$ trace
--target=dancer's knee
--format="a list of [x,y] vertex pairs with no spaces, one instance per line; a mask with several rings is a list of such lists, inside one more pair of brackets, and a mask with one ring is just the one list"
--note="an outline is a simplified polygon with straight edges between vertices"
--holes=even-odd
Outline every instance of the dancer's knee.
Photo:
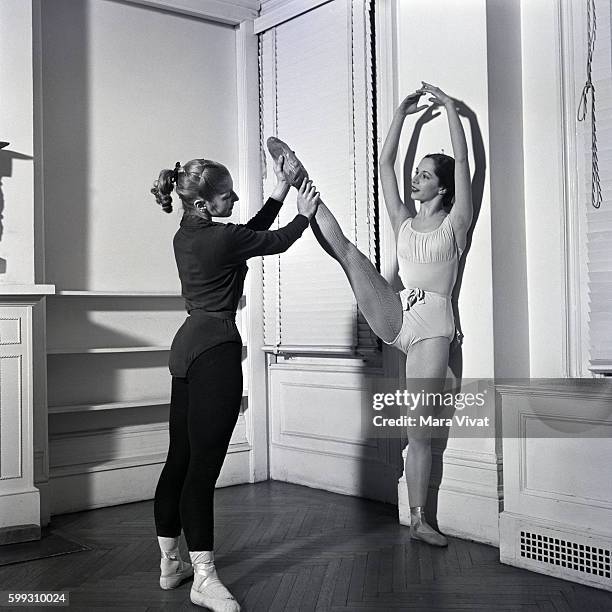
[[408,452],[412,454],[425,455],[425,454],[430,455],[431,453],[431,436],[427,435],[417,435],[409,438]]

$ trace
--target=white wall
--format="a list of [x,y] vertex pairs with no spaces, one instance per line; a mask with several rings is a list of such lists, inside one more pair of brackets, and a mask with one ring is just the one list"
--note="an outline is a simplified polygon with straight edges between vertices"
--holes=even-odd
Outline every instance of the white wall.
[[15,2],[11,0],[0,0],[0,83],[0,140],[11,143],[6,149],[0,150],[0,178],[4,204],[1,221],[3,229],[0,242],[0,283],[34,283],[34,192],[33,125],[32,119],[33,105],[32,28],[32,7],[30,2]]
[[[169,216],[161,212],[149,190],[161,169],[198,157],[212,158],[226,164],[237,180],[238,163],[235,31],[229,26],[109,0],[83,1],[59,0],[43,3],[43,78],[47,279],[66,289],[129,290],[171,290],[179,287],[170,239],[178,226],[179,212]],[[181,206],[175,199],[175,211]]]
[[[471,0],[430,3],[414,0],[399,3],[398,60],[399,95],[414,90],[422,79],[439,85],[476,111],[487,150],[487,180],[481,213],[474,232],[474,241],[467,259],[459,306],[464,334],[464,375],[471,376],[511,376],[555,377],[565,375],[564,216],[563,130],[559,8],[556,3],[495,0]],[[420,152],[450,150],[447,129],[442,117],[425,127]]]
[[[420,86],[422,80],[439,86],[450,95],[465,102],[476,113],[488,156],[489,120],[487,65],[487,25],[485,0],[471,0],[459,3],[449,0],[432,3],[425,0],[414,0],[399,3],[398,18],[398,95],[400,99]],[[493,345],[492,275],[491,252],[491,199],[489,195],[489,172],[487,174],[482,207],[474,233],[472,247],[467,257],[459,304],[459,310],[465,336],[463,348],[464,358],[464,377],[490,377],[494,376]],[[423,128],[416,157],[417,164],[424,154],[443,151],[450,154],[452,150],[446,117],[444,113]],[[407,146],[414,120],[409,117],[404,130],[402,143]],[[470,151],[470,131],[464,123]],[[400,160],[404,160],[405,150],[404,146],[400,151]],[[470,158],[470,168],[474,170],[474,159]]]

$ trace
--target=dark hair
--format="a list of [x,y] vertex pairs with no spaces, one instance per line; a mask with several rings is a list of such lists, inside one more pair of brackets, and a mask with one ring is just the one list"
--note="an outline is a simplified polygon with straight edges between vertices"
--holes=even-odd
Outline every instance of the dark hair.
[[443,197],[443,203],[446,208],[451,208],[454,202],[455,188],[454,176],[455,164],[454,158],[444,154],[438,153],[424,155],[434,162],[434,171],[439,180],[441,186],[447,190]]
[[205,159],[193,159],[183,166],[177,163],[174,169],[163,169],[154,183],[151,191],[164,212],[168,213],[172,212],[172,199],[171,194],[174,188],[182,202],[184,210],[194,209],[194,200],[200,198],[207,200],[222,192],[219,188],[220,183],[230,175],[228,169],[223,165],[217,162]]

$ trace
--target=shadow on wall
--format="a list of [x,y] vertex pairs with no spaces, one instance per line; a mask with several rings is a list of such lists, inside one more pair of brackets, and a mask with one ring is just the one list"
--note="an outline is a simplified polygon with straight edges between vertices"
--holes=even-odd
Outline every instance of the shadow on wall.
[[[13,173],[13,160],[33,160],[32,156],[26,155],[4,148],[10,144],[7,142],[0,142],[0,170],[0,242],[4,234],[4,218],[5,200],[2,188],[4,178],[10,178]],[[0,258],[0,274],[6,274],[7,270],[7,262],[4,258]]]
[[42,113],[44,205],[45,209],[45,263],[46,281],[55,284],[60,289],[87,289],[89,278],[89,212],[91,195],[90,154],[92,125],[89,118],[91,105],[95,103],[90,93],[91,68],[90,1],[55,0],[41,3],[42,58]]
[[[457,331],[462,335],[461,319],[458,305],[467,256],[470,251],[474,230],[478,221],[482,205],[486,172],[486,158],[483,138],[475,112],[462,101],[455,100],[459,115],[467,119],[470,129],[473,152],[474,168],[472,178],[473,221],[467,236],[467,243],[459,263],[457,278],[452,295],[452,303]],[[433,519],[437,514],[439,489],[443,476],[443,456],[447,446],[449,431],[445,436],[435,439],[432,445],[432,465],[427,514],[433,524],[438,525]],[[407,151],[403,167],[404,189],[404,202],[411,198],[410,192],[411,178],[420,136],[423,127],[441,114],[431,105],[417,120]],[[453,388],[460,392],[463,372],[463,354],[460,342],[455,341],[451,345],[447,378],[451,380]]]

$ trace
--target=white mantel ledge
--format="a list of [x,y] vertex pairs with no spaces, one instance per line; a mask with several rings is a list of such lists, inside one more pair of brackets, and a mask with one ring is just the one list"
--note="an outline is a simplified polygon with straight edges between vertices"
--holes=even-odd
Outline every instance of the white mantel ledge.
[[55,294],[55,285],[45,284],[4,284],[0,283],[0,301],[13,301],[16,299],[20,299],[25,298],[29,300],[37,300],[47,295]]

